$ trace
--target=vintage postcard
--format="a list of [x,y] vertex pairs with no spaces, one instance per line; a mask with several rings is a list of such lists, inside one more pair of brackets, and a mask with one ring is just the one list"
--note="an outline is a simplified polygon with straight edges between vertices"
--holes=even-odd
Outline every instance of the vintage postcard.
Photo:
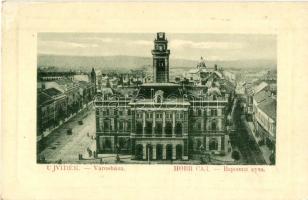
[[[292,3],[192,3],[185,2],[154,3],[146,2],[95,3],[3,3],[3,107],[2,112],[4,177],[2,199],[167,199],[171,198],[180,199],[287,199],[304,200],[308,198],[307,186],[307,150],[303,142],[308,138],[304,130],[298,131],[300,120],[305,121],[304,115],[294,113],[305,98],[300,96],[305,87],[301,66],[307,65],[308,15],[308,5]],[[144,197],[151,193],[153,197]]]
[[162,164],[223,164],[238,165],[249,164],[266,165],[275,164],[277,82],[276,35],[252,34],[208,34],[192,33],[188,34],[159,32],[155,33],[38,33],[37,87],[37,153],[38,163],[49,163]]

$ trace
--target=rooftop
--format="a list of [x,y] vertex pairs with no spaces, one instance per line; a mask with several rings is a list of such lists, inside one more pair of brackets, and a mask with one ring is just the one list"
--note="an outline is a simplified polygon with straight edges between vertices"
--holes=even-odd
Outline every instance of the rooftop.
[[267,97],[266,99],[259,104],[259,108],[271,118],[271,119],[276,120],[276,100],[270,97]]
[[156,91],[160,90],[164,92],[163,93],[164,98],[171,97],[181,97],[183,92],[182,87],[181,85],[172,83],[148,83],[150,84],[145,84],[141,85],[137,95],[137,97],[148,98],[153,98],[156,92]]
[[50,89],[45,89],[43,92],[51,97],[53,96],[57,96],[62,94],[63,93],[55,88],[48,88]]
[[43,92],[38,92],[37,100],[38,104],[38,105],[42,105],[49,102],[52,102],[53,100],[50,96]]
[[255,94],[253,98],[254,98],[254,100],[258,103],[260,103],[265,100],[269,97],[270,97],[270,93],[264,90],[260,91],[260,92]]
[[269,85],[265,82],[261,82],[260,84],[255,87],[254,88],[254,92],[255,94],[258,93],[267,87]]

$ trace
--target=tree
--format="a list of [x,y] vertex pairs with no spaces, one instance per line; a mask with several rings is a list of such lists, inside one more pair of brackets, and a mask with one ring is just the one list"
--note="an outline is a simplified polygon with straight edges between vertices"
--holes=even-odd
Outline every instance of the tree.
[[233,151],[231,156],[233,159],[238,161],[240,159],[240,155],[238,151]]

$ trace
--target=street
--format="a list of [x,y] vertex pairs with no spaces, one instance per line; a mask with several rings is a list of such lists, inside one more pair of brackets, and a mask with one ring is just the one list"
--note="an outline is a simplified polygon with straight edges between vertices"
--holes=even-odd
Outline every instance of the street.
[[259,148],[256,143],[252,136],[249,134],[251,130],[247,130],[247,128],[244,123],[245,117],[241,110],[240,104],[240,100],[236,100],[234,111],[232,117],[234,129],[234,133],[230,134],[230,137],[232,146],[234,146],[238,148],[242,156],[242,158],[244,162],[243,164],[251,165],[266,164],[266,163]]
[[[46,161],[54,163],[61,159],[62,163],[73,162],[78,161],[78,154],[83,154],[83,157],[88,157],[87,148],[90,148],[92,151],[95,150],[95,113],[92,105],[89,109],[85,109],[72,118],[48,136],[45,140],[45,147],[42,151],[38,153],[38,157],[40,158],[44,157]],[[72,135],[67,135],[67,130],[71,128],[72,130]],[[78,121],[82,120],[83,124],[79,126]]]

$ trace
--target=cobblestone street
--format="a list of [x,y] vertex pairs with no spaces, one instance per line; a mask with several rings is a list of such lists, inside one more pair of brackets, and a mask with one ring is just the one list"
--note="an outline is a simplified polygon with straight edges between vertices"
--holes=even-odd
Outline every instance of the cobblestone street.
[[[83,154],[84,157],[88,157],[87,148],[90,148],[92,151],[95,150],[95,117],[93,107],[88,107],[90,108],[82,111],[68,121],[52,133],[46,138],[46,146],[44,150],[39,153],[39,157],[44,157],[47,162],[55,162],[61,159],[63,163],[70,162],[76,162],[78,159],[78,154]],[[72,135],[67,135],[67,130],[71,128],[72,130]],[[83,124],[79,126],[78,121],[82,120]]]

